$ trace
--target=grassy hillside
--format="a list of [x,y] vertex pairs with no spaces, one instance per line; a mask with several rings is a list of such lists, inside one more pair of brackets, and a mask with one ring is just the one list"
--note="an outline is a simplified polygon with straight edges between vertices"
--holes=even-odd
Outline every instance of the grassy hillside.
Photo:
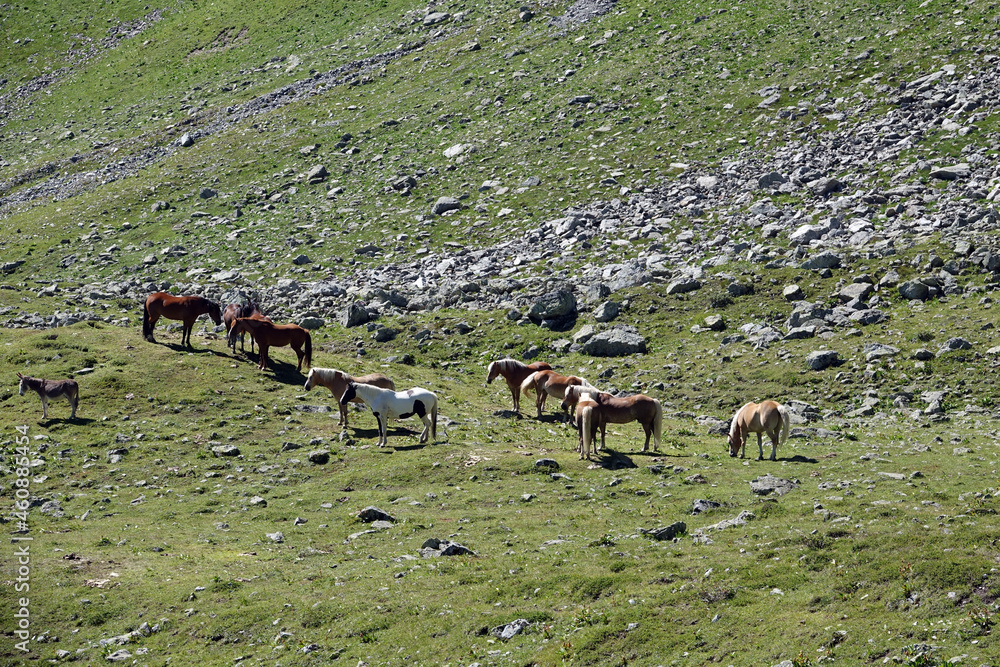
[[[0,61],[0,337],[1,492],[13,505],[3,516],[12,540],[4,549],[0,661],[12,664],[77,663],[199,664],[642,665],[997,664],[996,433],[995,271],[975,263],[976,254],[996,247],[998,120],[987,81],[998,61],[999,11],[988,2],[817,3],[540,3],[531,5],[376,3],[182,2],[162,6],[120,1],[5,6]],[[312,308],[327,321],[313,333],[316,366],[387,373],[400,388],[422,386],[437,392],[443,408],[438,443],[418,445],[415,419],[393,425],[389,448],[376,448],[374,417],[357,409],[343,433],[329,391],[305,392],[287,347],[271,350],[276,369],[260,373],[253,357],[228,351],[217,328],[200,319],[193,351],[181,348],[179,326],[160,321],[155,345],[140,336],[141,296],[160,288],[217,295],[266,290],[288,280],[341,282],[351,289],[322,305],[263,304],[286,318]],[[487,362],[504,355],[542,359],[611,391],[644,392],[663,401],[663,450],[644,454],[638,425],[612,426],[602,455],[583,462],[551,402],[540,420],[527,399],[517,417],[503,383],[484,384]],[[566,342],[586,324],[601,328],[587,302],[568,331],[552,330],[508,314],[553,285],[590,286],[602,269],[661,254],[666,273],[610,295],[648,342],[648,353],[610,359],[586,356]],[[500,275],[521,282],[509,295],[434,308],[386,308],[378,323],[399,333],[384,343],[367,327],[344,329],[335,320],[339,307],[422,276],[410,262],[458,257],[493,252],[498,271],[465,284],[470,299]],[[947,267],[959,288],[926,301],[906,301],[889,282],[875,296],[886,319],[871,325],[819,326],[815,337],[755,345],[746,324],[788,329],[787,285],[799,285],[808,301],[833,308],[846,286],[896,273],[900,283]],[[791,437],[773,462],[728,457],[723,424],[744,401],[768,398],[800,403]],[[824,247],[791,242],[789,230],[840,215],[845,226],[861,217],[885,237],[843,252],[844,265],[822,273],[800,263]],[[988,97],[948,117],[964,130],[906,124],[942,99],[907,107],[915,79],[943,72]],[[807,189],[763,191],[752,184],[779,160],[792,164],[807,154],[850,188],[850,206]],[[52,402],[45,421],[36,395],[18,396],[14,374],[78,379],[82,400],[76,421],[64,402]],[[605,210],[614,223],[588,238],[544,237],[543,224],[574,210]],[[934,179],[930,168],[962,161],[991,176],[969,182]],[[790,212],[788,230],[771,231],[750,210],[763,202]],[[420,550],[430,538],[461,543],[475,554],[426,558]],[[788,493],[755,494],[750,483],[767,474],[790,482]],[[685,271],[700,274],[701,289],[673,295],[667,283]],[[837,351],[842,364],[809,371],[807,355],[821,348]],[[29,597],[28,653],[17,647],[20,596]],[[727,176],[719,195],[693,187],[691,174]],[[857,159],[837,147],[894,147],[891,157]],[[16,551],[30,544],[30,581],[20,583]],[[395,519],[375,527],[358,517],[370,505]],[[458,213],[431,215],[438,197],[461,199]],[[684,521],[676,539],[655,540],[651,531]],[[658,205],[632,222],[638,196]],[[13,504],[24,487],[31,492],[26,516]],[[524,631],[502,639],[501,628],[522,619]],[[90,315],[72,326],[49,326],[81,311]],[[329,173],[320,183],[304,176],[319,164]],[[939,353],[955,337],[972,348]],[[927,222],[955,211],[956,225]]]

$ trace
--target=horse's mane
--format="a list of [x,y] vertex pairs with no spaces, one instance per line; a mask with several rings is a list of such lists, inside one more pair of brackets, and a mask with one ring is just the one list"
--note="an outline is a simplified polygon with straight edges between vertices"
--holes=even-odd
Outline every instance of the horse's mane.
[[748,404],[746,404],[737,410],[731,420],[729,435],[730,442],[732,441],[740,436],[740,430],[739,425],[741,414]]

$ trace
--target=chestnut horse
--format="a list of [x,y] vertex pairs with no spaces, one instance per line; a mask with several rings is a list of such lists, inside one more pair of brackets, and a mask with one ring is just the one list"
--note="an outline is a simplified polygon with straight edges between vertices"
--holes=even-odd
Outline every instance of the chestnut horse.
[[786,407],[770,400],[766,400],[759,404],[749,402],[737,411],[731,422],[729,437],[729,453],[732,458],[740,452],[740,458],[745,458],[745,448],[747,436],[751,433],[757,433],[759,452],[758,460],[763,460],[762,434],[766,432],[772,443],[771,461],[776,461],[776,450],[779,443],[784,444],[790,432],[790,413]]
[[597,419],[601,434],[601,449],[605,446],[606,427],[607,423],[620,424],[638,421],[646,434],[642,452],[648,451],[651,435],[654,441],[653,451],[658,451],[662,434],[662,406],[658,400],[642,394],[625,397],[616,397],[603,392],[589,391],[580,387],[568,387],[562,405],[564,409],[575,403],[579,406],[579,402],[587,398],[597,404],[592,411]]
[[[337,400],[340,414],[338,425],[342,425],[345,429],[348,425],[348,410],[346,405],[340,403],[339,399],[343,396],[349,383],[354,382],[379,387],[384,389],[395,390],[394,382],[383,374],[377,373],[356,377],[351,376],[339,370],[315,367],[310,370],[304,386],[305,391],[309,391],[315,386],[325,386]],[[356,397],[350,402],[363,403],[362,399]]]
[[161,291],[148,296],[144,304],[142,322],[142,332],[145,339],[150,342],[156,343],[153,334],[153,328],[160,317],[183,321],[181,345],[187,341],[187,346],[192,348],[190,335],[195,321],[200,315],[207,313],[216,325],[222,324],[221,308],[218,304],[200,296],[185,296],[177,297]]
[[520,412],[520,388],[523,381],[532,373],[539,370],[551,370],[551,366],[545,362],[534,362],[527,365],[514,359],[505,358],[491,362],[488,366],[486,385],[490,384],[499,374],[503,376],[511,393],[513,401],[513,408],[514,412]]
[[[242,304],[231,303],[227,305],[223,311],[222,317],[227,331],[227,339],[234,322],[238,318],[252,318],[271,322],[271,320],[261,312],[258,305],[252,301]],[[245,352],[245,333],[240,333],[241,352]],[[233,354],[235,354],[235,337],[231,340],[227,340],[227,344],[231,346]],[[251,335],[251,352],[254,352],[254,340]]]
[[298,358],[297,370],[301,370],[303,359],[307,367],[311,365],[312,345],[309,331],[295,324],[277,325],[271,322],[252,318],[237,318],[229,334],[229,340],[234,341],[236,336],[243,332],[248,332],[256,341],[259,348],[259,370],[266,370],[268,363],[268,351],[271,346],[291,346],[296,353]]
[[590,389],[596,392],[597,390],[584,379],[576,376],[564,376],[551,370],[541,370],[528,375],[521,384],[520,389],[526,396],[532,389],[536,394],[537,417],[541,418],[544,405],[549,395],[559,399],[564,398],[566,389],[571,386],[579,386]]

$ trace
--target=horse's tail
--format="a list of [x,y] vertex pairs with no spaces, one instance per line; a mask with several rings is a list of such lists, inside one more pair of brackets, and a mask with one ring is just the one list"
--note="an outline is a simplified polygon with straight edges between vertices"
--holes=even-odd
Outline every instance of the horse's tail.
[[520,390],[525,396],[530,396],[531,390],[538,390],[534,385],[535,378],[537,374],[537,371],[527,376],[523,382],[521,383]]
[[312,362],[312,348],[311,335],[307,329],[305,332],[305,361],[307,366],[311,368]]
[[778,410],[781,417],[780,436],[780,444],[784,445],[790,433],[790,412],[787,407],[783,405],[779,405]]
[[436,430],[438,415],[438,403],[436,395],[435,400],[431,408],[431,436],[436,442],[437,438]]
[[655,407],[653,426],[654,449],[659,449],[662,433],[662,419],[663,415],[662,406],[658,399],[653,399]]
[[578,420],[578,426],[580,438],[580,459],[589,459],[592,442],[592,436],[593,414],[594,409],[592,405],[587,405],[580,409],[580,416]]
[[142,333],[144,338],[148,341],[150,341],[152,337],[152,332],[150,324],[150,318],[147,303],[144,302],[143,306],[142,327]]

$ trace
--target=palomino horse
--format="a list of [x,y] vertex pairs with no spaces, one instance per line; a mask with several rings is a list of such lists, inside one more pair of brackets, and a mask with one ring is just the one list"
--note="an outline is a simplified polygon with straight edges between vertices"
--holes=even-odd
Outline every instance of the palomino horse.
[[43,409],[43,418],[47,420],[47,404],[49,399],[60,398],[66,398],[71,406],[71,419],[75,419],[75,415],[78,404],[79,391],[77,382],[71,379],[67,380],[48,380],[34,378],[17,373],[19,380],[19,395],[24,395],[27,390],[33,390],[38,394],[41,400]]
[[229,334],[229,340],[234,342],[236,336],[243,332],[248,332],[256,341],[259,348],[259,370],[266,370],[268,363],[268,351],[271,346],[291,346],[296,353],[298,358],[297,370],[301,370],[303,360],[307,367],[311,365],[312,345],[309,331],[295,324],[277,325],[271,322],[252,318],[237,318]]
[[148,296],[144,304],[142,323],[142,332],[145,339],[150,342],[156,342],[153,336],[153,328],[160,317],[183,321],[181,346],[187,341],[187,346],[192,348],[190,335],[195,321],[200,315],[207,313],[216,325],[222,324],[221,308],[218,304],[200,296],[184,296],[178,297],[162,292],[157,292]]
[[[232,303],[227,305],[223,311],[222,317],[227,331],[227,339],[234,322],[238,318],[252,318],[270,322],[271,320],[262,313],[255,302],[250,301],[243,304],[238,304]],[[245,333],[240,333],[241,352],[245,352]],[[231,340],[227,340],[227,344],[231,346],[233,354],[235,355],[235,337]],[[254,352],[254,340],[251,335],[251,352]]]
[[[322,386],[327,388],[338,401],[340,417],[338,424],[346,428],[348,424],[348,413],[347,406],[339,402],[339,397],[343,396],[349,383],[354,382],[379,387],[390,390],[395,390],[395,386],[392,380],[380,373],[375,373],[357,377],[353,377],[339,370],[315,367],[310,370],[304,386],[305,391],[309,391],[315,386]],[[359,403],[364,403],[360,398],[355,397],[352,402]]]
[[400,392],[384,389],[370,385],[350,382],[340,400],[340,404],[345,405],[356,398],[360,398],[372,411],[378,421],[379,437],[377,446],[382,447],[387,444],[387,426],[390,419],[402,419],[417,415],[425,425],[419,439],[420,443],[428,442],[429,436],[437,439],[436,432],[438,408],[438,402],[435,394],[419,387]]
[[579,408],[579,402],[588,397],[598,405],[592,409],[601,432],[601,448],[605,447],[606,424],[620,424],[638,421],[646,434],[642,452],[648,451],[651,435],[654,441],[654,451],[658,451],[662,433],[662,406],[658,400],[642,394],[625,397],[616,397],[603,392],[591,391],[578,387],[569,387],[562,404],[565,409],[575,402]]
[[599,407],[596,401],[594,401],[589,393],[581,394],[576,404],[575,413],[579,439],[578,448],[580,455],[580,460],[590,459],[591,444],[594,443],[594,452],[598,449],[596,445],[596,433],[599,426],[599,417],[597,411]]
[[790,432],[790,414],[787,408],[774,401],[767,400],[759,404],[749,402],[737,411],[731,422],[729,437],[729,453],[732,458],[740,452],[740,458],[745,458],[745,448],[747,436],[751,433],[757,433],[759,452],[758,460],[763,460],[762,434],[766,432],[772,443],[771,461],[776,461],[776,450],[779,443],[784,444]]
[[486,382],[488,386],[498,375],[502,375],[507,383],[513,399],[513,408],[515,412],[520,412],[520,388],[522,383],[531,373],[541,370],[551,370],[551,366],[545,362],[534,362],[527,365],[514,359],[506,358],[490,362],[487,369],[488,376]]
[[563,376],[551,370],[541,370],[528,375],[519,387],[526,396],[533,389],[536,394],[537,417],[541,418],[544,405],[548,396],[560,399],[564,398],[567,387],[574,386],[579,386],[590,389],[596,392],[597,390],[584,379],[576,376]]

